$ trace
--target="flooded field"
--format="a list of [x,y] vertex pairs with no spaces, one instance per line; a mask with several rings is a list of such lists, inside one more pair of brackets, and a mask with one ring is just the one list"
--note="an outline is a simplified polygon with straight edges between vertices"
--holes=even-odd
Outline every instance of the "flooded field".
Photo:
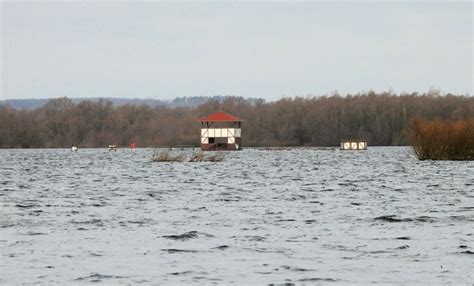
[[0,150],[0,249],[0,284],[88,284],[94,282],[109,284],[285,284],[362,284],[377,283],[400,284],[473,284],[474,274],[474,162],[442,162],[418,161],[408,148],[372,148],[367,151],[312,150],[269,151],[247,150],[227,154],[224,162],[168,163],[151,162],[152,149],[141,149],[134,152],[124,149],[110,153],[105,149],[81,149],[75,153],[65,149],[33,150]]

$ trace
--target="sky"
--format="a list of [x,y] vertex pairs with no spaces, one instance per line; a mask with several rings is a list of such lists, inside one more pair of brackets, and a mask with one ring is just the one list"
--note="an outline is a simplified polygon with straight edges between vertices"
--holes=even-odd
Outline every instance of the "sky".
[[72,97],[120,97],[170,99],[177,97],[227,95],[264,98],[270,101],[285,97],[332,94],[336,91],[341,94],[369,91],[424,92],[434,89],[444,93],[473,94],[473,6],[472,2],[365,2],[361,1],[341,2],[271,2],[244,2],[232,1],[210,2],[133,2],[121,1],[23,2],[2,0],[0,5],[1,13],[1,90],[0,99]]

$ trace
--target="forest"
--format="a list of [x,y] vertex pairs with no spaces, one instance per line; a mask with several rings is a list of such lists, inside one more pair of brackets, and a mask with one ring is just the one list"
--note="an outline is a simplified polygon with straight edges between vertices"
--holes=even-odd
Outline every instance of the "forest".
[[249,100],[239,97],[230,97],[220,100],[209,100],[195,107],[175,107],[126,104],[116,107],[108,100],[84,101],[77,103],[66,97],[49,100],[46,104],[38,108],[17,110],[6,105],[0,106],[0,148],[54,148],[69,147],[73,144],[83,147],[104,147],[111,143],[126,147],[132,140],[140,147],[188,145],[199,145],[199,127],[198,118],[221,110],[237,116],[244,120],[242,127],[242,145],[246,147],[269,146],[338,146],[341,139],[362,139],[367,141],[370,146],[386,146],[407,145],[404,129],[413,118],[418,117],[427,119],[456,120],[471,119],[474,115],[474,97],[448,94],[441,95],[437,92],[403,94],[366,92],[353,95],[342,96],[337,94],[327,96],[283,98],[277,101]]

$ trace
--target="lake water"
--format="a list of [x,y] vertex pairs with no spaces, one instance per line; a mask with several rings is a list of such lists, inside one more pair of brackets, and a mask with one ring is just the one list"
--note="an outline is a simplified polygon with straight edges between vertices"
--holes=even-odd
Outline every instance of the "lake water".
[[390,148],[369,147],[368,151],[314,150],[284,150],[280,151],[246,150],[227,154],[223,163],[167,163],[151,162],[152,149],[139,149],[134,152],[124,149],[110,153],[105,149],[80,149],[76,154],[67,149],[27,150],[0,150],[0,196],[1,202],[0,225],[0,284],[88,284],[94,282],[109,284],[270,284],[363,284],[376,283],[399,284],[472,284],[474,278],[474,162],[444,162],[418,161],[408,147]]

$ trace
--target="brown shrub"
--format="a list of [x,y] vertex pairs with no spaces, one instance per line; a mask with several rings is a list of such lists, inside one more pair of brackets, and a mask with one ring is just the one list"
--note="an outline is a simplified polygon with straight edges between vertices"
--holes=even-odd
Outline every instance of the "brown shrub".
[[474,160],[474,117],[468,119],[452,121],[444,121],[440,119],[428,120],[417,117],[411,121],[405,132],[407,140],[414,150],[417,156],[421,160]]

